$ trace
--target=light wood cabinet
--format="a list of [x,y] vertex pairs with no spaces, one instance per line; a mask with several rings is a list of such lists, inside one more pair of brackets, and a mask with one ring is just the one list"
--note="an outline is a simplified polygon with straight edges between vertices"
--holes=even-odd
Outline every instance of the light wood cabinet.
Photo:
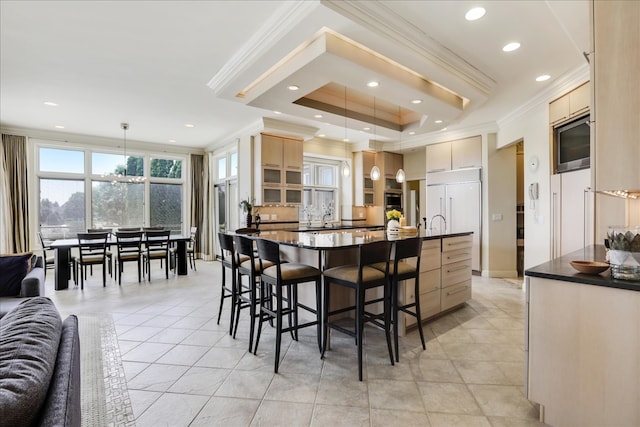
[[261,134],[256,144],[255,150],[259,157],[260,171],[260,180],[256,181],[258,189],[256,200],[256,205],[299,205],[302,201],[302,193],[303,189],[302,180],[303,156],[303,147],[302,140],[287,138],[275,135]]
[[[472,261],[472,248],[473,240],[471,235],[464,235],[423,241],[421,256],[419,293],[422,320],[428,319],[442,312],[462,304],[470,299],[472,294],[471,283]],[[407,303],[414,302],[416,298],[414,282],[410,280],[403,283],[399,296],[400,300]],[[414,316],[403,315],[404,329],[417,325]],[[416,261],[410,259],[405,262],[411,263]]]
[[559,98],[553,101],[549,105],[549,121],[551,125],[558,124],[567,121],[585,114],[589,111],[591,101],[589,81],[587,82]]
[[354,169],[353,178],[354,206],[373,206],[375,203],[375,194],[374,181],[371,180],[370,174],[371,168],[375,165],[376,155],[374,152],[361,151],[353,154],[353,161]]
[[430,145],[426,145],[426,172],[439,172],[451,170],[478,167],[482,167],[482,140],[480,135],[468,138]]
[[640,133],[640,59],[638,52],[640,45],[640,1],[594,1],[593,6],[593,20],[594,60],[591,61],[593,74],[592,81],[594,88],[594,110],[591,119],[595,121],[595,138],[592,138],[592,157],[596,160],[592,164],[595,170],[594,181],[596,190],[640,190],[640,144],[638,140]]

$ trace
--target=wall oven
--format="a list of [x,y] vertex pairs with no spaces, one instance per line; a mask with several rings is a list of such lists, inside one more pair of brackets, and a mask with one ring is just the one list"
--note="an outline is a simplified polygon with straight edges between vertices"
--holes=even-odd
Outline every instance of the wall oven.
[[394,209],[402,211],[402,192],[394,191],[389,191],[384,193],[385,210],[389,210]]

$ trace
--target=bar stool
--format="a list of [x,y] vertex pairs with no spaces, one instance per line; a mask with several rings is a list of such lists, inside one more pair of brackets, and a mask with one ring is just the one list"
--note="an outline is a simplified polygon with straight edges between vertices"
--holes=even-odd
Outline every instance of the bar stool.
[[[328,340],[328,329],[331,328],[356,338],[358,357],[358,369],[360,382],[363,378],[363,354],[362,347],[364,324],[370,322],[384,330],[391,364],[394,364],[391,344],[390,331],[391,291],[389,282],[387,278],[389,270],[389,262],[391,243],[387,241],[382,241],[359,245],[359,263],[355,265],[347,265],[330,268],[324,271],[324,293],[323,342],[322,357],[324,358]],[[356,296],[356,305],[331,311],[327,308],[330,300],[330,287],[331,283],[354,289]],[[329,322],[329,316],[355,310],[355,330],[350,330],[339,325]],[[365,301],[365,291],[370,288],[383,287],[384,296],[375,300]],[[383,313],[373,313],[365,311],[365,306],[377,302],[383,302]],[[372,265],[377,263],[386,264],[383,271],[373,268]]]
[[[235,248],[238,258],[247,257],[249,258],[237,264],[237,278],[234,301],[236,310],[233,337],[235,338],[239,322],[240,312],[242,309],[249,308],[250,317],[249,346],[249,352],[253,351],[253,340],[255,328],[255,321],[258,316],[257,308],[259,303],[257,292],[257,284],[264,269],[274,265],[270,262],[259,259],[254,256],[253,240],[245,236],[239,235],[234,235]],[[242,276],[248,276],[248,283],[245,287],[242,282]]]
[[[311,266],[295,263],[282,263],[280,256],[279,244],[268,240],[258,239],[257,244],[259,256],[265,266],[268,261],[274,265],[263,269],[260,279],[262,283],[267,285],[272,289],[262,294],[260,309],[260,320],[254,353],[257,353],[263,322],[275,319],[276,323],[275,364],[273,371],[277,374],[280,360],[281,338],[282,333],[290,332],[294,340],[298,339],[297,331],[302,328],[317,325],[318,350],[322,351],[321,338],[321,323],[320,319],[321,307],[321,280],[322,274],[320,270]],[[298,302],[297,293],[297,285],[308,282],[315,282],[316,292],[316,309]],[[316,315],[316,319],[302,324],[298,323],[298,308]],[[283,329],[283,318],[287,314],[289,326]],[[271,295],[274,295],[276,307],[274,311],[271,303]],[[287,297],[283,296],[286,288]]]
[[[399,349],[398,336],[399,314],[400,311],[416,318],[420,337],[423,349],[426,349],[423,331],[419,295],[420,295],[419,288],[420,263],[422,243],[422,238],[417,237],[401,240],[394,241],[394,250],[395,254],[393,263],[389,264],[389,280],[391,287],[391,299],[392,316],[391,321],[393,325],[394,339],[394,346],[396,361],[399,362]],[[401,305],[398,302],[399,282],[414,279],[414,289],[415,301]],[[379,263],[371,266],[381,271],[385,271],[385,263]],[[410,258],[415,258],[415,262],[401,262]]]
[[[225,299],[229,298],[231,301],[230,315],[229,334],[231,335],[233,331],[235,308],[236,300],[235,302],[237,268],[239,263],[249,260],[248,256],[242,256],[238,259],[235,249],[233,236],[227,234],[222,232],[218,233],[221,251],[222,275],[222,280],[220,304],[217,322],[219,325]],[[231,288],[227,287],[226,280],[226,269],[229,269],[231,274]]]

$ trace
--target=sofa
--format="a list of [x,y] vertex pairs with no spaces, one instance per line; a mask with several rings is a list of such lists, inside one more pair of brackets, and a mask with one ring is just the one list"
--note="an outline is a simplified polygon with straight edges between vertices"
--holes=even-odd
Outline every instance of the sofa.
[[81,426],[80,371],[80,347],[77,316],[70,315],[63,322],[55,306],[49,298],[37,296],[32,298],[22,298],[21,302],[0,319],[0,401],[0,426]]
[[45,295],[45,276],[44,261],[42,257],[28,252],[27,253],[4,255],[0,255],[0,318],[22,302],[26,298]]

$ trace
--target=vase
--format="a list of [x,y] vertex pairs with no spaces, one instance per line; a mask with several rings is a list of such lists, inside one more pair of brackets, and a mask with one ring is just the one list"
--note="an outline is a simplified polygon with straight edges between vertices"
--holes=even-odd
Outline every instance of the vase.
[[399,221],[398,221],[394,219],[388,221],[387,226],[387,232],[390,234],[397,234],[399,231],[400,225]]
[[252,217],[251,213],[247,213],[246,220],[246,227],[249,228],[251,227],[252,223]]

